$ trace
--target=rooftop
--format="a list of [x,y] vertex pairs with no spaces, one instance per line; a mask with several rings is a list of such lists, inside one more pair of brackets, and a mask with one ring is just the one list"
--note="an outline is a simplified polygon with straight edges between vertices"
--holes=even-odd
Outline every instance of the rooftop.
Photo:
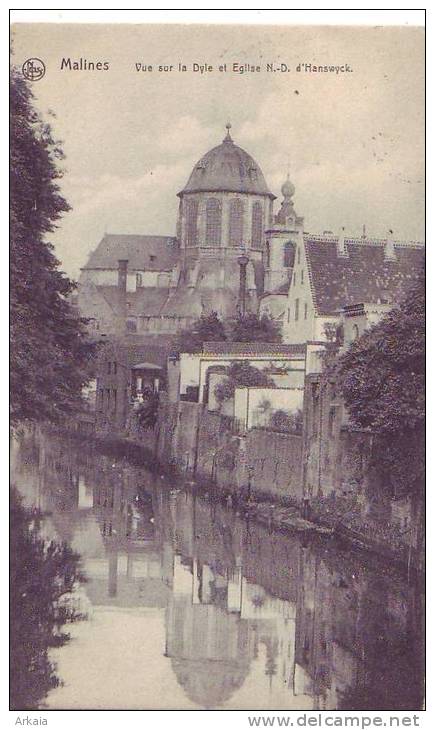
[[203,354],[226,354],[267,355],[274,356],[287,355],[305,355],[305,343],[299,344],[266,343],[262,342],[205,342],[203,345]]
[[307,233],[304,237],[309,277],[312,284],[315,305],[318,313],[328,315],[342,310],[345,306],[360,303],[381,303],[387,297],[397,300],[422,273],[425,260],[425,249],[423,244],[415,242],[410,243],[398,242],[393,243],[394,260],[387,259],[385,255],[386,240],[344,239],[345,255],[338,254],[337,237],[313,236]]
[[180,253],[176,237],[164,236],[117,234],[105,234],[95,250],[91,253],[88,261],[83,269],[118,269],[118,259],[128,260],[128,271],[170,271],[177,262]]

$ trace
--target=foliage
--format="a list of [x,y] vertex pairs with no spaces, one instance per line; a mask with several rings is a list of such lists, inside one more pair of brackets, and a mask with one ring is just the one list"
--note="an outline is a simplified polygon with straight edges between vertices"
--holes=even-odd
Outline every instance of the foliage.
[[274,386],[274,381],[261,370],[253,366],[247,361],[235,361],[227,368],[227,376],[215,386],[214,393],[216,398],[219,403],[234,397],[235,388],[238,386]]
[[214,310],[209,314],[204,314],[193,323],[192,327],[181,331],[175,338],[173,349],[174,354],[201,352],[204,342],[281,342],[281,335],[278,324],[267,315],[260,317],[256,314],[251,313],[222,321]]
[[81,618],[61,601],[71,592],[76,583],[84,580],[79,568],[79,556],[66,545],[46,541],[41,537],[38,527],[38,517],[25,510],[14,489],[11,496],[10,555],[10,608],[11,624],[10,628],[11,670],[10,695],[11,709],[36,709],[49,691],[60,684],[55,672],[55,667],[50,660],[48,654],[50,647],[63,645],[70,637],[61,630],[64,624]]
[[282,409],[278,409],[271,414],[269,421],[269,426],[271,430],[281,432],[297,434],[301,434],[302,432],[303,414],[301,408],[293,412],[288,412]]
[[424,421],[425,417],[425,320],[424,281],[423,276],[408,293],[400,305],[393,309],[380,323],[363,333],[338,360],[330,372],[336,379],[337,386],[341,390],[353,426],[369,429],[375,433],[375,449],[378,465],[386,480],[392,484],[398,480],[401,491],[411,491],[423,482]]
[[228,320],[227,324],[228,336],[228,340],[234,342],[265,342],[274,343],[281,342],[281,335],[279,326],[275,321],[265,314],[260,317],[256,313],[249,312],[244,316],[241,315],[233,319]]
[[191,353],[201,352],[202,348],[204,342],[211,341],[218,342],[225,341],[226,337],[224,325],[214,310],[209,314],[204,314],[192,324],[192,328],[182,330],[177,336],[174,343],[173,351],[178,354],[182,352]]
[[159,402],[159,397],[158,393],[150,393],[140,405],[137,411],[137,419],[140,426],[147,430],[152,430],[157,422]]
[[47,236],[54,231],[61,216],[69,210],[69,205],[61,195],[58,181],[63,176],[58,164],[63,158],[62,150],[53,138],[50,126],[41,120],[33,107],[33,97],[21,74],[13,68],[11,80],[11,240],[10,248],[11,268],[11,384],[12,422],[17,424],[27,419],[33,421],[59,421],[79,407],[81,390],[87,379],[86,362],[92,349],[86,338],[84,324],[69,302],[68,298],[75,286],[60,270]]

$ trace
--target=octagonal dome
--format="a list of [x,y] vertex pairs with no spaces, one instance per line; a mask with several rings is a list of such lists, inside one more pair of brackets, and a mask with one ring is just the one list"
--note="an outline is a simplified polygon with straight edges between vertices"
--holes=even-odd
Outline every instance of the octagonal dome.
[[248,153],[233,142],[229,130],[231,125],[227,125],[227,134],[223,142],[206,153],[195,166],[186,185],[178,195],[186,193],[207,192],[233,192],[266,195],[272,198],[276,197],[269,190],[262,172],[258,164]]

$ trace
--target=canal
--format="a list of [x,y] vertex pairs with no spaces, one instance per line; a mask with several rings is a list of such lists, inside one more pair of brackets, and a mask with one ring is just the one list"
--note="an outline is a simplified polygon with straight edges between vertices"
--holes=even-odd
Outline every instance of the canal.
[[133,458],[55,434],[22,435],[13,445],[12,479],[28,507],[39,507],[45,514],[42,529],[45,537],[67,542],[80,555],[87,582],[78,589],[76,598],[86,619],[68,626],[71,639],[66,645],[50,651],[63,684],[50,692],[44,703],[48,709],[243,709],[256,710],[369,709],[416,710],[421,708],[422,663],[421,608],[420,592],[413,582],[381,564],[338,549],[329,539],[302,539],[254,524],[220,503],[214,503],[191,491],[186,491]]

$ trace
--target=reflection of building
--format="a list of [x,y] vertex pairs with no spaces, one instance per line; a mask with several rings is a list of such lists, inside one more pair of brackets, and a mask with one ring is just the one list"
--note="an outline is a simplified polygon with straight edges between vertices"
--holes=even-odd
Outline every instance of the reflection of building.
[[[67,539],[81,554],[89,581],[84,588],[98,612],[120,609],[121,623],[138,614],[154,616],[161,643],[155,650],[166,656],[161,663],[197,707],[246,708],[256,706],[265,709],[419,709],[421,702],[421,620],[418,589],[400,576],[361,561],[350,553],[342,554],[329,542],[326,547],[245,522],[220,504],[212,504],[186,493],[160,488],[148,470],[76,447],[52,436],[38,443],[34,438],[23,439],[13,461],[13,478],[27,494],[27,501],[53,511],[47,522],[50,538]],[[147,652],[146,630],[141,636],[141,651]],[[136,668],[133,639],[132,666]],[[100,647],[104,660],[105,643]]]

